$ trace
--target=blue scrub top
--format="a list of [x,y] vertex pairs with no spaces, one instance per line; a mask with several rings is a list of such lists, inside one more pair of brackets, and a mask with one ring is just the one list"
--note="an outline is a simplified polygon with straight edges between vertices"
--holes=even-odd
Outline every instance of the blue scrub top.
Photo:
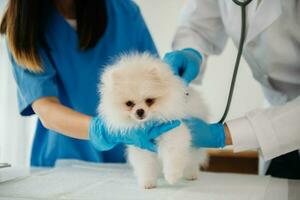
[[[43,36],[48,48],[39,48],[39,53],[43,64],[44,72],[40,74],[32,73],[17,65],[12,56],[10,56],[13,66],[13,70],[18,88],[18,95],[20,114],[26,116],[34,114],[30,104],[41,97],[53,96],[58,98],[62,104],[84,114],[92,116],[97,115],[96,110],[99,100],[97,89],[97,85],[104,66],[110,63],[114,58],[122,53],[131,52],[142,52],[146,51],[158,55],[155,46],[138,7],[131,0],[106,0],[108,20],[108,24],[105,32],[103,36],[94,48],[86,51],[81,51],[78,47],[78,38],[76,32],[55,9],[50,7]],[[80,140],[71,138],[47,129],[42,125],[40,120],[38,120],[35,136],[32,149],[31,162],[31,166],[54,166],[56,159],[77,159],[95,162],[125,162],[124,153],[124,147],[120,145],[109,151],[104,152],[100,152],[95,149],[89,141]]]

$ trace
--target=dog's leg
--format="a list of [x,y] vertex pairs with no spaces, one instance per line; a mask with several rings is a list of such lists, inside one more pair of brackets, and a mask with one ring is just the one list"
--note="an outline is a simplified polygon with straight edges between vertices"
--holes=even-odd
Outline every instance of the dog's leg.
[[194,148],[191,148],[190,150],[190,154],[189,159],[190,159],[187,164],[184,171],[184,178],[188,180],[196,180],[198,177],[199,172],[200,168],[200,163],[199,158],[201,155],[199,154],[199,150]]
[[190,151],[190,159],[184,171],[184,175],[185,179],[190,180],[196,180],[198,177],[200,169],[200,166],[205,167],[207,168],[209,163],[209,158],[207,152],[203,149],[199,149],[191,148]]
[[168,183],[173,184],[178,181],[178,179],[182,178],[184,169],[189,159],[188,160],[189,153],[189,149],[191,137],[188,130],[184,124],[180,126],[170,131],[170,132],[163,135],[159,138],[158,149],[160,159],[161,158],[163,165],[163,172],[166,179]]
[[131,146],[129,146],[128,149],[128,159],[132,166],[134,170],[134,172],[138,180],[139,185],[144,188],[147,189],[155,188],[157,184],[157,180],[159,172],[159,165],[158,161],[157,156],[156,154],[149,151],[143,150],[142,149]]

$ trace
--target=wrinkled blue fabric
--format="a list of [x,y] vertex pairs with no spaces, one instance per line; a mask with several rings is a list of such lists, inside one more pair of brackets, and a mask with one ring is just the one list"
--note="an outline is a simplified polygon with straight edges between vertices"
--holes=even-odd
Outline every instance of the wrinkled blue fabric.
[[[78,37],[76,32],[54,8],[50,6],[47,11],[43,36],[46,48],[43,45],[39,45],[39,53],[43,66],[44,72],[39,74],[33,73],[19,66],[10,55],[13,67],[14,76],[18,87],[18,97],[20,114],[26,116],[34,114],[31,105],[34,101],[42,97],[46,97],[53,96],[58,98],[62,104],[84,114],[92,116],[96,115],[96,109],[99,102],[97,85],[99,81],[99,77],[105,66],[110,63],[113,59],[123,53],[130,52],[148,52],[157,55],[156,49],[150,34],[145,24],[139,9],[132,1],[126,0],[106,0],[108,19],[108,24],[105,32],[103,36],[93,48],[86,51],[83,51],[78,48]],[[38,120],[34,138],[31,156],[31,166],[54,166],[56,159],[77,159],[95,162],[125,162],[124,149],[124,145],[118,145],[108,151],[99,151],[88,141],[80,140],[68,137],[47,129]]]

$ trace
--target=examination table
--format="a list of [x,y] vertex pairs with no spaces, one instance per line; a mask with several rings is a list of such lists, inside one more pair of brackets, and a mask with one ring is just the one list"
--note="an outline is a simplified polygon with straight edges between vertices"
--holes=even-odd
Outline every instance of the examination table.
[[[22,169],[8,168],[0,170],[0,200],[29,200],[36,199],[67,200],[71,199],[78,200],[92,199],[111,200],[199,200],[259,200],[264,199],[269,200],[300,200],[300,181],[272,178],[268,176],[245,175],[237,174],[200,172],[199,180],[193,181],[187,181],[183,180],[172,186],[168,185],[163,179],[159,180],[157,189],[144,190],[138,187],[132,171],[128,165],[122,164],[96,164],[73,160],[64,160],[58,162],[56,168],[33,168],[28,170]],[[13,176],[17,176],[17,178],[12,179]]]

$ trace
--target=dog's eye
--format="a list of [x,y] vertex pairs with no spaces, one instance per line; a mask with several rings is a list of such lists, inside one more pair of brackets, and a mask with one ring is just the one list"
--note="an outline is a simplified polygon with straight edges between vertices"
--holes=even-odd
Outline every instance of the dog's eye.
[[125,104],[127,105],[125,106],[132,107],[135,105],[134,102],[130,101],[127,101]]
[[145,101],[148,106],[152,106],[150,105],[154,104],[155,100],[154,98],[147,98]]

